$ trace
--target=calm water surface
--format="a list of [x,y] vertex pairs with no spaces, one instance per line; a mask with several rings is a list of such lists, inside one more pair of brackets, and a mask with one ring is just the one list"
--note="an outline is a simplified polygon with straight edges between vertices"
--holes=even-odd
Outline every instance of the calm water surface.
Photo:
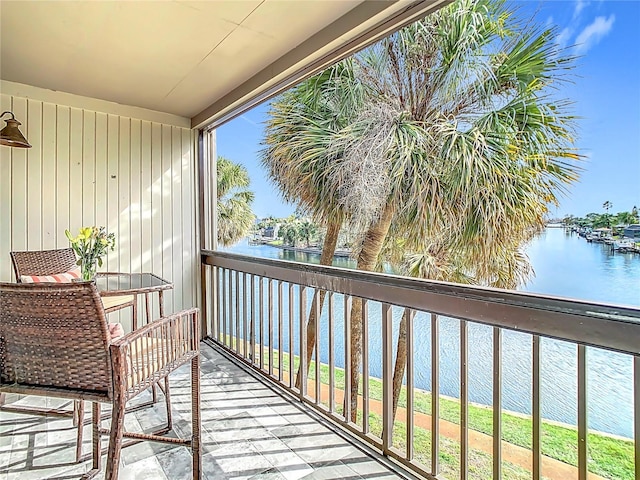
[[[563,229],[547,229],[525,248],[536,274],[522,290],[564,297],[618,304],[640,306],[640,254],[611,254],[608,246],[589,243],[576,235],[566,234]],[[628,437],[633,436],[632,375],[632,360],[630,356],[589,348],[587,353],[588,381],[589,428]],[[541,381],[541,407],[544,418],[572,424],[577,422],[577,348],[569,343],[546,339],[542,342]],[[507,331],[503,335],[503,404],[505,409],[523,413],[531,413],[531,370],[532,344],[531,335]],[[469,324],[469,393],[471,401],[490,406],[492,397],[492,329],[484,325]],[[441,394],[459,397],[459,320],[441,317],[440,358]],[[415,386],[430,391],[431,379],[430,329],[417,327],[415,337]],[[318,264],[319,256],[264,246],[251,246],[244,241],[226,251],[248,255]],[[370,375],[381,378],[381,325],[380,304],[369,302]],[[321,342],[320,351],[321,361],[328,362],[327,319],[324,311],[320,334]],[[335,346],[338,367],[344,365],[344,341],[338,334]],[[341,332],[342,300],[336,297],[336,332]],[[353,267],[355,263],[348,259],[335,259],[334,266]],[[398,307],[394,311],[394,330],[397,330],[402,311]],[[418,313],[415,325],[429,322],[428,314]],[[288,333],[284,332],[282,342],[287,351]],[[288,311],[285,295],[284,315]],[[299,340],[294,332],[294,342]]]

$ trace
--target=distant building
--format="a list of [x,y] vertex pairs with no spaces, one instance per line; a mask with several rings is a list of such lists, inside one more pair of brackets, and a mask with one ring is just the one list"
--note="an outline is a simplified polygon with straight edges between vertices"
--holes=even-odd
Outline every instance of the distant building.
[[624,237],[635,239],[640,239],[640,224],[634,224],[628,226],[624,228]]
[[263,237],[271,238],[276,239],[278,235],[279,229],[279,225],[274,225],[276,226],[269,226],[264,228]]

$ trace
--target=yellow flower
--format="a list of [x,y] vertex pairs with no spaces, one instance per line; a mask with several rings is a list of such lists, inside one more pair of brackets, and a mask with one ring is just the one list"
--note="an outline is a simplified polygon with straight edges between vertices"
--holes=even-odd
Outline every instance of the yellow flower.
[[91,227],[84,227],[80,229],[80,233],[79,238],[88,239],[90,238],[93,232],[93,228]]

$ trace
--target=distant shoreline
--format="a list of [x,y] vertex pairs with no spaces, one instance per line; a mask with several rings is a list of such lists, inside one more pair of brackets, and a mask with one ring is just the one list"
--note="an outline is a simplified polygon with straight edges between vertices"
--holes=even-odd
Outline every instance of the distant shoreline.
[[[253,242],[263,245],[281,249],[291,251],[318,255],[322,255],[322,249],[317,247],[297,247],[286,245],[276,245],[268,241],[262,240],[253,240],[249,239],[250,244]],[[336,249],[334,253],[334,257],[345,258],[349,258],[351,255],[351,250],[340,249]]]

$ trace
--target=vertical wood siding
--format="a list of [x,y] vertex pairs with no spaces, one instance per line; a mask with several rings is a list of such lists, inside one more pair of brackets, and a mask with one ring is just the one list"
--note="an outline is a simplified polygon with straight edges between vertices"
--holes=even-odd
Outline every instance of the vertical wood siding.
[[[75,233],[82,226],[103,225],[117,236],[116,251],[108,255],[102,271],[151,272],[174,282],[174,289],[165,295],[166,312],[197,305],[198,258],[196,202],[196,163],[194,158],[192,134],[189,129],[155,122],[1,94],[0,111],[11,110],[22,124],[21,129],[34,148],[28,149],[0,147],[0,281],[14,281],[9,251],[63,248],[69,245],[63,230],[68,229]],[[127,329],[129,325],[129,313],[122,313],[119,317]],[[154,314],[157,315],[157,301],[154,297]]]

